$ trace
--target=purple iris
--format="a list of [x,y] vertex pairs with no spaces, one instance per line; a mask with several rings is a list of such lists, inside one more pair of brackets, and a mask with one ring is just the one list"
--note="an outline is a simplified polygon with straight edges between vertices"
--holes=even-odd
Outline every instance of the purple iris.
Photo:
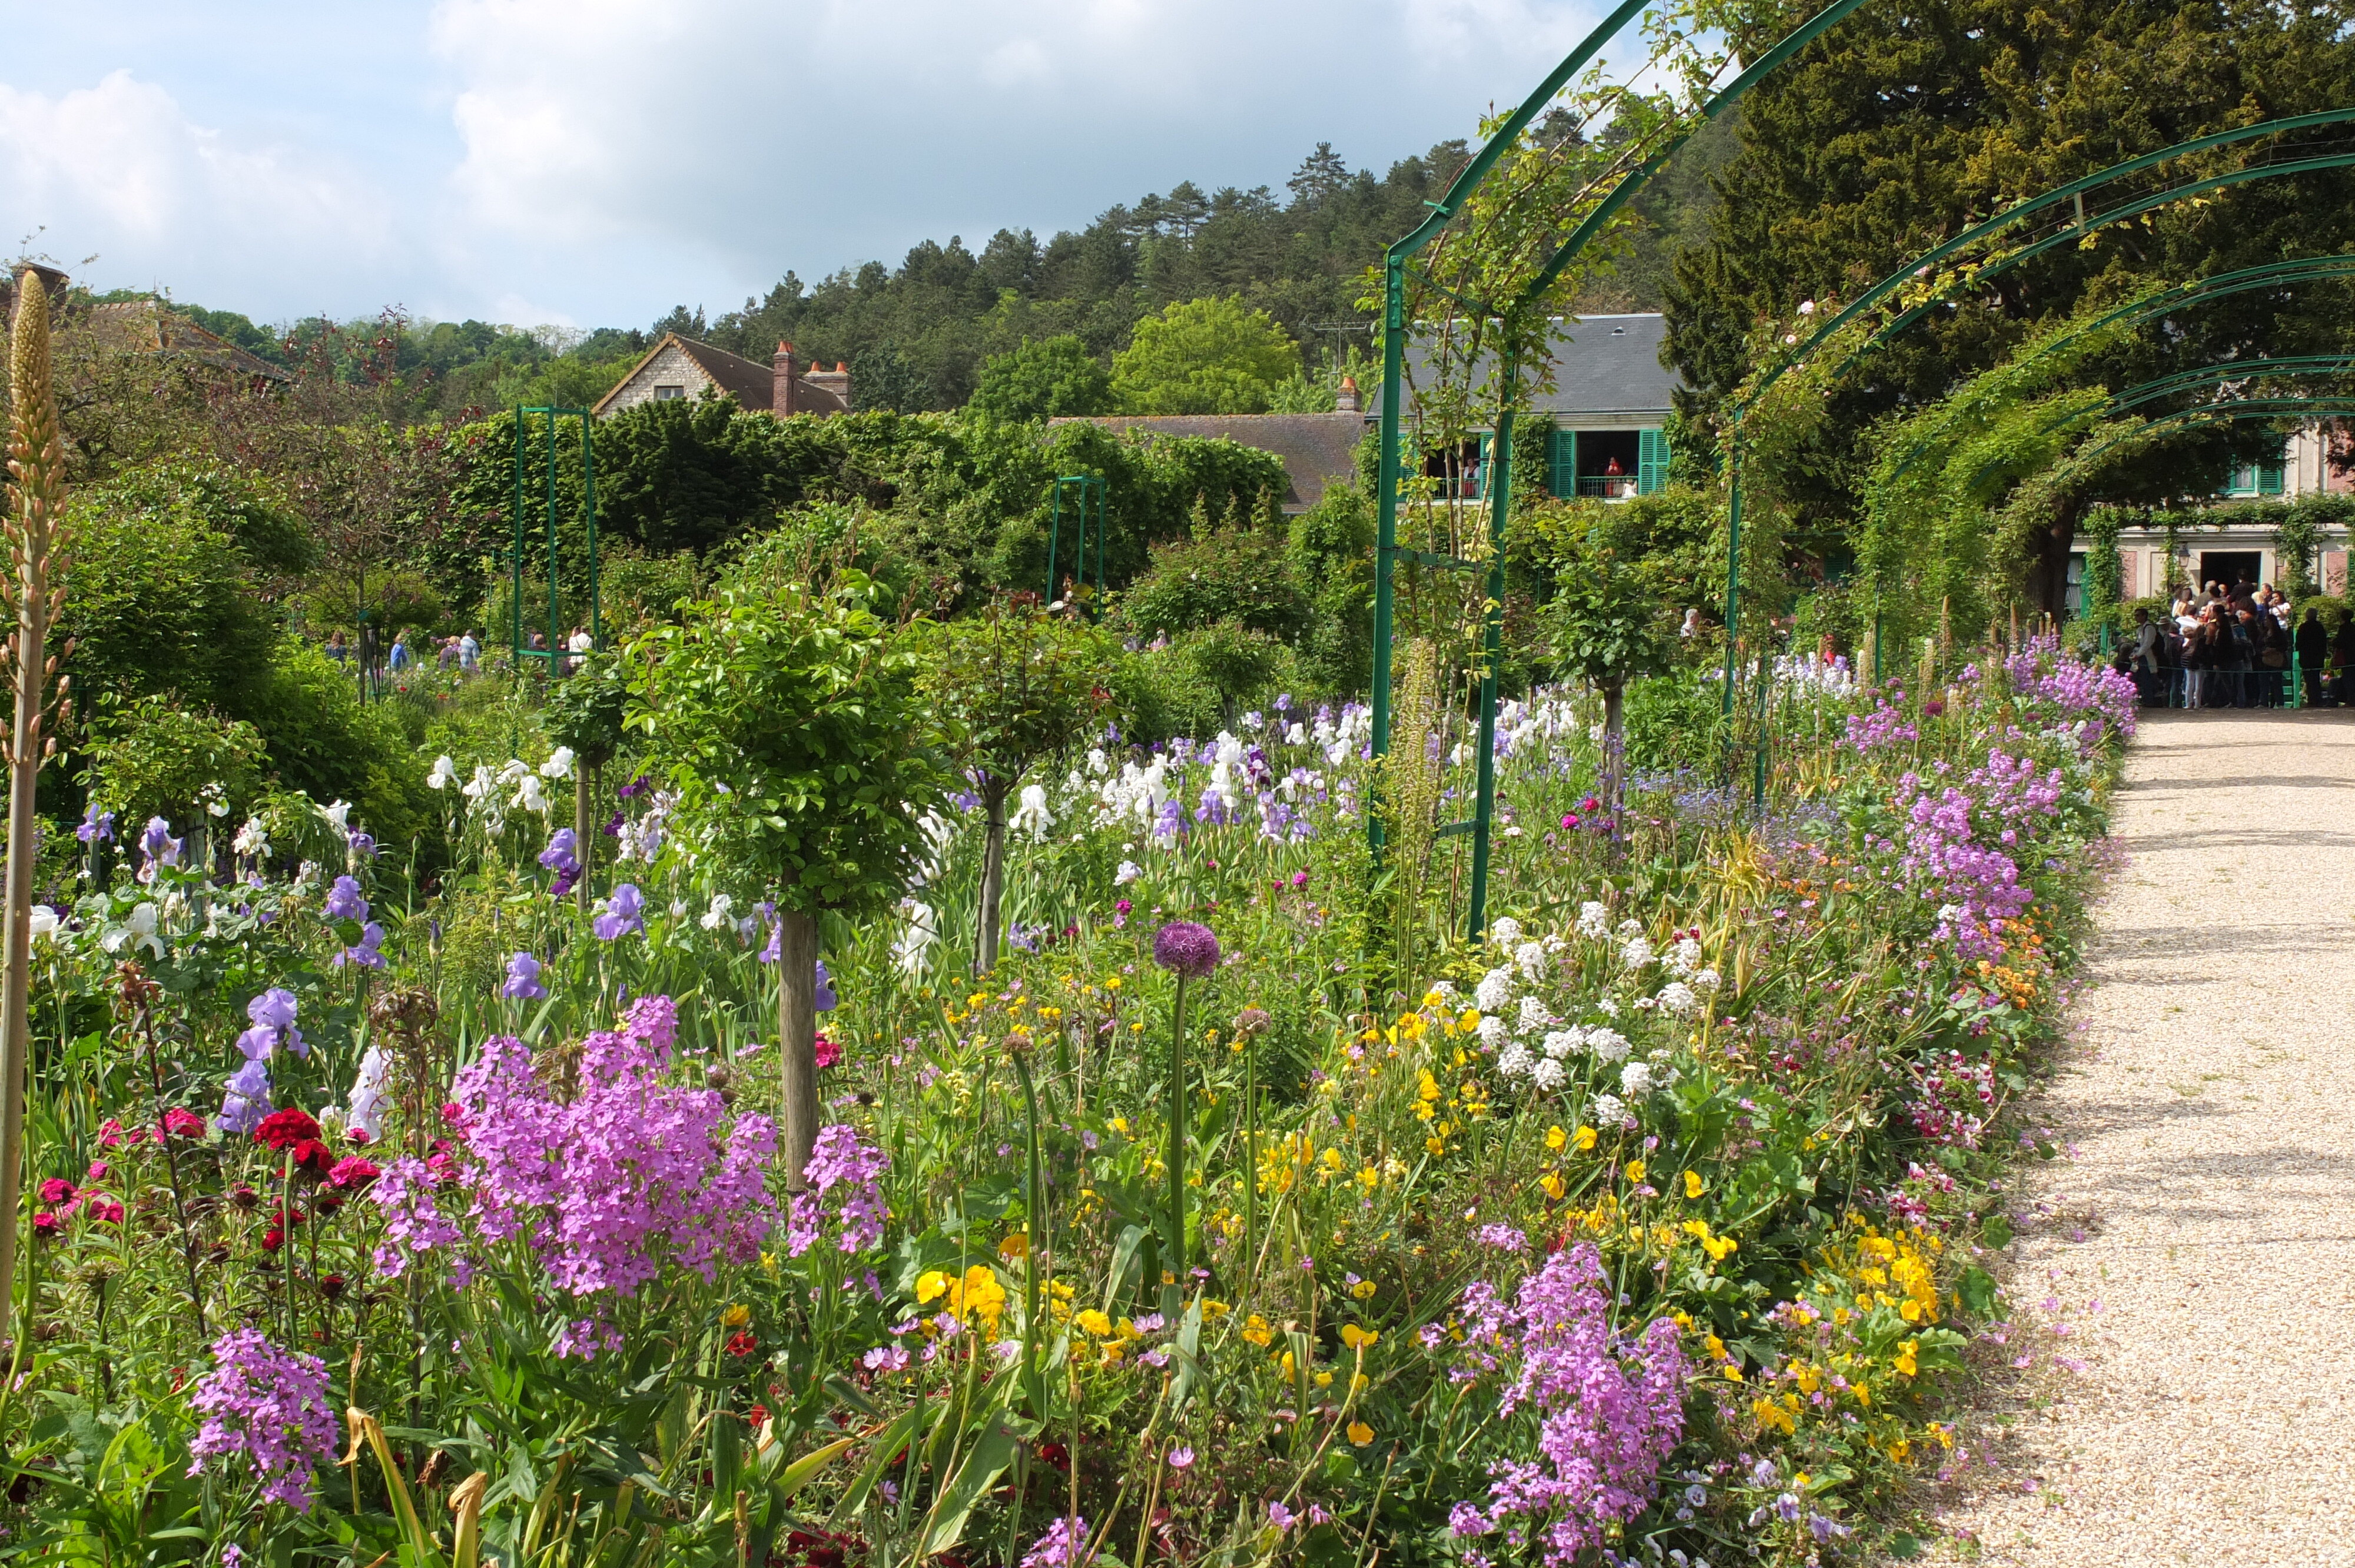
[[613,888],[607,901],[606,912],[596,916],[592,923],[593,934],[601,940],[612,942],[629,931],[644,934],[644,896],[634,885],[623,883]]
[[273,987],[250,1000],[247,1012],[252,1026],[240,1035],[237,1043],[249,1062],[265,1062],[282,1044],[300,1058],[307,1058],[308,1047],[296,1025],[298,1001],[292,991]]
[[338,953],[329,961],[336,967],[353,964],[370,969],[383,969],[387,962],[378,949],[385,934],[382,925],[372,921],[365,924],[359,943]]
[[552,835],[547,847],[538,857],[538,861],[543,867],[560,873],[578,870],[578,840],[574,830],[568,827],[557,830]]
[[509,959],[506,968],[506,977],[502,988],[502,996],[513,1000],[536,1000],[545,998],[549,993],[539,980],[542,966],[533,955],[527,952],[517,952]]
[[832,1011],[837,1006],[837,997],[831,985],[830,975],[822,959],[815,963],[815,1011],[821,1012]]
[[84,821],[76,830],[76,836],[81,842],[110,842],[113,839],[114,812],[100,810],[97,801],[92,800],[87,807]]
[[340,875],[336,879],[325,905],[325,911],[331,918],[366,921],[369,911],[368,903],[362,895],[359,884],[351,875]]
[[355,830],[349,833],[347,843],[349,853],[354,860],[373,860],[378,854],[378,845],[372,836],[364,832]]

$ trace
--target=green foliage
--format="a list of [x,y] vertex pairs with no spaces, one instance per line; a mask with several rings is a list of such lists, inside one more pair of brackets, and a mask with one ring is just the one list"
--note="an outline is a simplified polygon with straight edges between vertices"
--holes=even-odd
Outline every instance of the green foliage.
[[205,818],[208,805],[232,816],[244,811],[256,792],[267,758],[261,735],[250,725],[192,708],[173,697],[147,695],[108,705],[92,724],[88,749],[91,798],[127,824],[139,824],[159,815],[182,831]]
[[570,675],[550,683],[542,723],[551,744],[570,748],[581,765],[592,769],[604,768],[623,744],[628,695],[626,675],[620,660],[612,654],[598,653],[585,657]]
[[1375,508],[1369,493],[1351,483],[1329,484],[1316,504],[1291,520],[1288,546],[1294,577],[1309,597],[1306,633],[1296,641],[1303,677],[1310,691],[1327,696],[1362,692],[1370,681],[1372,640],[1373,550],[1378,528]]
[[1258,527],[1207,527],[1196,535],[1153,548],[1151,565],[1121,599],[1114,619],[1124,635],[1141,641],[1175,635],[1229,621],[1290,643],[1307,627],[1311,608],[1285,535],[1263,525]]
[[397,842],[418,834],[433,818],[400,716],[387,704],[363,704],[352,671],[297,636],[279,640],[242,714],[264,737],[279,783],[324,802],[344,800],[353,804],[354,827],[365,827],[382,842]]
[[272,612],[256,590],[256,562],[246,554],[248,542],[278,563],[300,560],[296,525],[260,489],[226,469],[169,463],[75,492],[69,512],[75,532],[58,634],[75,641],[73,655],[63,666],[86,698],[176,693],[193,705],[242,715],[276,636]]
[[1539,615],[1558,673],[1564,677],[1608,687],[1667,670],[1673,655],[1678,618],[1668,572],[1644,548],[1643,532],[1625,517],[1625,508],[1611,506],[1565,506],[1540,510],[1529,519],[1554,589]]
[[1144,414],[1250,413],[1265,411],[1273,389],[1298,371],[1298,349],[1281,326],[1263,311],[1252,309],[1239,294],[1176,303],[1137,323],[1130,346],[1114,356],[1113,390],[1124,410]]
[[1101,415],[1113,411],[1111,372],[1075,334],[1063,334],[1040,340],[1028,340],[1012,352],[993,356],[986,363],[967,408],[971,414],[1001,422],[1040,421],[1053,417]]
[[681,821],[705,835],[715,858],[772,885],[780,904],[805,912],[873,913],[900,896],[922,843],[916,815],[943,798],[948,776],[916,690],[922,662],[913,640],[897,637],[879,613],[873,582],[852,570],[825,576],[778,545],[755,546],[681,625],[652,627],[629,651],[629,674],[637,703],[630,722],[647,736],[653,768],[678,792]]
[[1103,632],[1070,614],[1039,609],[1034,597],[993,599],[975,613],[922,629],[922,695],[944,729],[958,767],[979,778],[984,796],[1001,800],[1032,768],[1083,742],[1107,715],[1111,696],[1100,682],[1113,646]]

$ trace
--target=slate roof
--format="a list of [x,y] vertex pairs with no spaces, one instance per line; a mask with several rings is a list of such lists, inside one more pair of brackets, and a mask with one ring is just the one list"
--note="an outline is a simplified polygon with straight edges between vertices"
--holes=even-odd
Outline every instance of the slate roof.
[[1150,440],[1157,436],[1225,440],[1277,455],[1284,464],[1290,488],[1280,502],[1284,514],[1296,514],[1314,506],[1328,484],[1348,476],[1353,470],[1355,446],[1367,431],[1363,414],[1347,413],[1118,416],[1054,418],[1050,424],[1089,423]]
[[[1560,423],[1572,424],[1582,415],[1666,415],[1673,408],[1672,393],[1683,384],[1679,376],[1660,362],[1666,337],[1665,317],[1657,313],[1556,319],[1555,389],[1534,397],[1529,411],[1552,414]],[[1409,384],[1426,384],[1433,378],[1428,360],[1416,345],[1409,345]],[[1380,384],[1369,387],[1369,416],[1379,411]],[[1484,361],[1476,373],[1484,378],[1488,369]]]

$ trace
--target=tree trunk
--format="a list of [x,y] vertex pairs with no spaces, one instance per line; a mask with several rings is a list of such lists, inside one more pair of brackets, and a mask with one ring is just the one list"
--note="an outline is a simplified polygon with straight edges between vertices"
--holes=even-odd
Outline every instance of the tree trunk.
[[591,836],[594,790],[594,771],[582,760],[575,759],[576,789],[573,823],[576,839],[576,856],[581,867],[575,888],[577,906],[585,914],[591,906],[591,876],[592,841]]
[[1007,830],[1006,802],[1012,784],[990,779],[984,781],[983,799],[987,816],[985,843],[985,858],[980,895],[977,970],[985,974],[994,971],[999,954],[1003,874]]
[[778,909],[783,1146],[788,1163],[787,1188],[794,1192],[805,1190],[806,1167],[814,1147],[819,1120],[815,1003],[817,927],[814,916],[782,907]]

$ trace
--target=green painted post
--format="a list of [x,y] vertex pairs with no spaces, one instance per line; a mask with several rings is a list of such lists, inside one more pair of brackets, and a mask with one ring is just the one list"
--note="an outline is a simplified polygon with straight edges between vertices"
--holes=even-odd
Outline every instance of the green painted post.
[[1509,353],[1503,366],[1506,394],[1499,409],[1488,462],[1482,472],[1488,481],[1491,562],[1486,588],[1477,751],[1476,765],[1476,786],[1467,939],[1477,942],[1486,927],[1485,913],[1490,860],[1495,790],[1495,736],[1505,571],[1504,544],[1510,498],[1513,413],[1512,403],[1517,394],[1517,366]]
[[556,477],[557,464],[557,414],[552,408],[548,415],[548,469],[546,493],[547,567],[549,581],[548,673],[552,675],[556,668],[555,650],[559,639],[559,625],[560,614],[559,597]]
[[520,673],[520,598],[522,584],[521,564],[523,543],[523,468],[526,441],[524,407],[519,405],[516,408],[516,443],[513,468],[513,535],[511,593],[511,673]]
[[596,524],[595,485],[593,465],[593,445],[590,413],[583,411],[581,417],[585,506],[588,544],[590,599],[590,628],[592,648],[602,649],[601,599]]
[[1729,493],[1729,518],[1728,572],[1724,620],[1727,644],[1721,716],[1729,721],[1732,715],[1737,652],[1742,499],[1739,471],[1740,414],[1738,410],[1729,438],[1728,489]]
[[1055,599],[1055,579],[1064,490],[1066,481],[1060,476],[1055,482],[1050,524],[1050,556],[1044,598],[1045,602],[1051,604]]
[[[1383,345],[1384,366],[1379,429],[1378,528],[1371,683],[1371,754],[1377,760],[1387,754],[1390,742],[1394,557],[1396,553],[1404,320],[1403,256],[1395,248],[1386,256]],[[1377,803],[1369,791],[1367,826],[1369,843],[1378,860],[1384,843]]]

